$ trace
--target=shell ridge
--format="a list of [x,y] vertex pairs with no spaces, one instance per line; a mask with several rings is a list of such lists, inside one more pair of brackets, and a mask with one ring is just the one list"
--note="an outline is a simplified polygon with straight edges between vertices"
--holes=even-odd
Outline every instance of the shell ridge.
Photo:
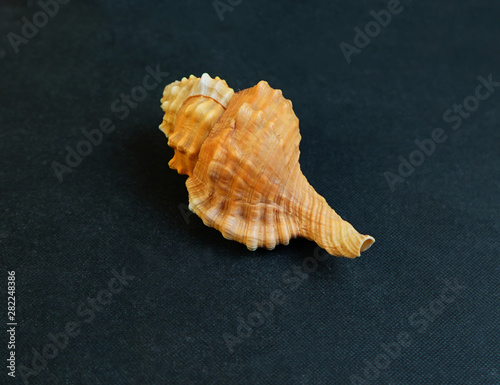
[[[284,207],[280,206],[273,202],[250,202],[243,199],[230,199],[222,197],[221,202],[217,207],[234,206],[239,206],[240,215],[234,215],[234,212],[224,212],[224,210],[219,210],[217,217],[208,212],[213,194],[190,202],[190,209],[201,217],[208,218],[204,222],[222,232],[225,237],[229,239],[237,239],[242,238],[244,244],[251,249],[255,247],[264,247],[267,239],[280,240],[286,242],[290,240],[292,235],[296,235],[294,230],[289,231],[289,237],[282,240],[279,233],[278,224],[276,221],[269,227],[270,223],[258,220],[250,221],[246,220],[250,215],[250,213],[258,213],[259,218],[265,215],[266,210],[272,209],[276,213],[274,218],[283,217],[282,221],[290,230],[295,227],[292,222],[294,221],[293,216],[288,213]],[[186,183],[191,198],[191,193],[196,189],[197,185],[201,185],[204,183],[190,176]],[[252,236],[264,231],[265,237],[261,238],[257,237],[257,246],[256,246]],[[238,223],[224,221],[228,216],[233,216]],[[243,223],[244,227],[240,227]]]

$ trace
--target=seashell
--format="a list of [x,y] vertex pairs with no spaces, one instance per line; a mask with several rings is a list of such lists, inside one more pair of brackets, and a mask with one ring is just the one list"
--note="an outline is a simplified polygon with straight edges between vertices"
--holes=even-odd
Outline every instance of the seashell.
[[243,243],[252,251],[261,246],[271,250],[278,244],[288,244],[290,239],[301,236],[314,241],[331,255],[350,257],[357,257],[374,243],[374,237],[359,234],[352,225],[342,219],[313,188],[302,173],[299,164],[299,144],[301,139],[298,119],[293,111],[291,102],[284,98],[281,91],[273,89],[265,81],[261,81],[255,86],[236,93],[219,77],[213,79],[206,73],[200,78],[193,76],[172,83],[165,88],[161,101],[164,117],[160,128],[168,138],[168,145],[174,149],[174,156],[169,163],[170,167],[188,176],[186,183],[189,194],[189,209],[198,215],[206,225],[216,228],[225,238]]

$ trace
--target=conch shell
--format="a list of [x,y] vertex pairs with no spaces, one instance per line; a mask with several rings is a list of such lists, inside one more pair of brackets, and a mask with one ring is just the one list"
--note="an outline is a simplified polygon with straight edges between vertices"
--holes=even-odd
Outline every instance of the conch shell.
[[176,153],[169,163],[170,167],[188,176],[186,184],[189,194],[189,209],[198,215],[206,225],[218,229],[226,239],[235,240],[244,244],[252,251],[261,246],[271,250],[278,244],[288,244],[290,239],[300,236],[314,241],[332,255],[354,258],[374,243],[374,237],[359,234],[352,225],[342,219],[313,188],[302,173],[299,164],[299,144],[301,139],[298,119],[293,111],[291,102],[284,98],[281,91],[273,89],[264,81],[260,81],[256,86],[236,93],[219,77],[213,79],[206,73],[200,78],[193,76],[172,83],[165,88],[161,102],[161,106],[165,114],[160,128],[168,138],[168,144]]

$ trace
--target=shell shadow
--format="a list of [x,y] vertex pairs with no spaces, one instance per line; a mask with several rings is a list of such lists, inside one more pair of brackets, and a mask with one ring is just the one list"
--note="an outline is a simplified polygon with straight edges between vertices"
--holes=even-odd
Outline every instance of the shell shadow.
[[185,186],[186,177],[173,172],[168,165],[168,161],[173,155],[173,151],[167,144],[162,133],[147,125],[130,127],[128,136],[120,139],[126,154],[125,158],[125,171],[133,182],[132,187],[133,192],[143,199],[149,202],[155,208],[169,215],[179,215],[178,203],[187,202],[187,192]]

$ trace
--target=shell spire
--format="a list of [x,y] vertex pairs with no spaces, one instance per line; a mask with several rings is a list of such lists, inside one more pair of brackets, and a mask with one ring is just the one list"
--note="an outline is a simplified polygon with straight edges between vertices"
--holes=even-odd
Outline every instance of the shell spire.
[[189,176],[186,183],[189,194],[189,208],[199,216],[206,225],[218,229],[225,238],[235,240],[244,244],[251,250],[261,247],[272,249],[278,244],[288,244],[291,238],[301,236],[315,241],[329,253],[337,256],[354,257],[370,247],[374,240],[371,236],[361,235],[347,222],[342,219],[313,188],[302,173],[299,164],[299,145],[300,141],[299,122],[292,108],[292,103],[284,98],[281,91],[273,89],[263,80],[253,87],[234,94],[224,81],[218,78],[213,79],[205,74],[200,78],[192,77],[167,85],[161,102],[165,115],[160,129],[169,137],[168,144],[175,149],[175,155],[168,165]]
[[206,72],[200,79],[192,75],[188,78],[184,78],[180,81],[173,82],[165,88],[161,102],[161,106],[164,112],[163,122],[159,127],[169,139],[168,143],[175,151],[175,155],[169,163],[170,167],[177,170],[181,174],[190,175],[194,169],[201,146],[215,123],[227,107],[234,93],[232,89],[228,87],[226,82],[218,77],[212,79]]

